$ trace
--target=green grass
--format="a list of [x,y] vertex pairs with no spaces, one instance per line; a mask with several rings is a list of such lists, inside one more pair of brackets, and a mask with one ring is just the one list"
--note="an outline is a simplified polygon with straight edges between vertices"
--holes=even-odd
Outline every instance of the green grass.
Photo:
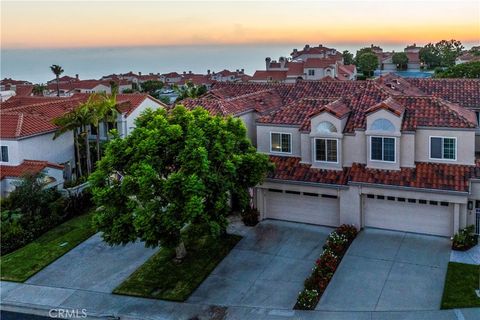
[[479,288],[480,266],[451,262],[450,261],[448,267],[442,301],[442,309],[462,308],[475,307],[480,307],[480,298],[476,295],[475,290]]
[[94,234],[95,230],[92,226],[91,221],[92,213],[88,213],[71,219],[47,232],[32,242],[23,247],[0,258],[1,280],[23,282],[88,238]]
[[186,242],[187,256],[180,264],[173,261],[176,252],[172,249],[162,248],[118,287],[113,292],[119,294],[137,296],[160,299],[178,301],[185,301],[189,296],[202,282],[211,272],[221,260],[225,257],[242,237],[235,235],[227,235],[226,237],[217,239],[210,237],[204,237]]

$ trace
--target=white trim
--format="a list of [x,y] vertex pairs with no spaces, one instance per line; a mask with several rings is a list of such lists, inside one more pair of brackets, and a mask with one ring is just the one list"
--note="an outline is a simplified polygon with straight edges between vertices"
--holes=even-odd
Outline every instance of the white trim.
[[[456,162],[458,157],[458,144],[457,137],[441,136],[429,136],[429,160],[435,161],[439,161]],[[455,158],[453,159],[444,158],[443,156],[444,146],[444,140],[445,138],[450,139],[454,139],[455,141]],[[441,148],[441,154],[442,158],[432,158],[431,153],[431,138],[440,138],[442,139]]]
[[[397,163],[396,158],[397,160],[397,150],[396,145],[397,141],[397,137],[389,136],[369,136],[369,160],[372,162],[377,162],[388,163],[392,164]],[[383,150],[384,152],[383,140],[386,138],[394,139],[394,161],[372,159],[372,139],[373,137],[382,139],[382,159],[383,157]]]
[[[313,139],[313,145],[314,149],[313,156],[313,162],[317,163],[332,164],[338,164],[339,162],[339,148],[338,150],[339,143],[338,139],[333,138],[321,137],[317,137]],[[316,159],[316,140],[332,140],[336,141],[336,157],[337,161],[321,161]],[[327,145],[325,145],[325,157],[327,160],[327,155],[328,151],[327,149]]]
[[[277,154],[292,154],[293,150],[293,144],[292,133],[270,131],[269,135],[270,137],[270,153]],[[283,135],[281,134],[289,135],[290,137],[290,152],[277,151],[273,151],[272,148],[272,134],[278,134]],[[280,145],[282,141],[280,135]]]

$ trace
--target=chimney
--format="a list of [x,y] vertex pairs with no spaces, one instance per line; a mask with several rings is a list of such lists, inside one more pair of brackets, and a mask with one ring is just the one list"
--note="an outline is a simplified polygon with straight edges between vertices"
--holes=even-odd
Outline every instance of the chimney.
[[192,71],[187,72],[190,74],[192,74]]
[[155,75],[151,72],[148,74],[151,76]]
[[241,72],[241,74],[244,74],[244,69],[242,67]]
[[141,76],[142,74],[142,72],[138,72],[138,75]]
[[283,70],[284,67],[285,69],[286,59],[285,57],[281,57],[279,58],[280,66]]
[[268,57],[266,59],[265,57],[266,67],[267,72],[270,68],[270,65],[271,59],[272,58]]
[[186,71],[183,71],[183,75],[186,75]]
[[209,74],[210,76],[211,71],[209,68],[207,71],[208,76]]
[[79,74],[76,74],[75,76],[78,81],[79,79]]
[[309,44],[306,44],[304,48],[304,50],[308,50],[310,48]]
[[324,46],[321,44],[319,44],[318,47],[321,48]]

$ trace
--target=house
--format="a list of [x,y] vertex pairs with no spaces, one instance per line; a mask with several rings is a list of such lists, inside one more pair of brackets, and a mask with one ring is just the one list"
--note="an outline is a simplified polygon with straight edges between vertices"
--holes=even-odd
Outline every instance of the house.
[[356,76],[356,68],[344,65],[342,54],[335,49],[324,47],[322,44],[317,47],[311,47],[306,44],[303,50],[294,49],[291,54],[291,58],[281,57],[277,61],[273,60],[269,57],[265,58],[266,70],[257,70],[249,81],[258,83],[261,82],[294,83],[299,80],[320,80],[329,77],[334,79],[347,80],[354,80]]
[[[58,117],[76,108],[87,101],[90,94],[76,93],[69,97],[28,97],[16,96],[11,98],[0,106],[0,168],[3,178],[9,180],[2,183],[2,189],[11,190],[19,176],[32,168],[41,170],[48,174],[46,178],[56,182],[55,186],[62,187],[63,179],[70,180],[76,173],[76,160],[73,131],[67,132],[53,139],[58,128],[53,123],[53,119]],[[146,94],[118,94],[117,99],[117,108],[119,112],[116,127],[121,137],[128,135],[135,127],[135,120],[139,114],[148,108],[158,108],[165,107],[164,104]],[[106,129],[103,124],[99,126],[102,139],[106,139]],[[90,130],[90,138],[95,139],[96,131],[93,126]],[[59,179],[58,172],[59,168],[61,168],[63,178]],[[113,129],[113,123],[109,125],[109,129]],[[9,172],[8,176],[2,173]]]
[[[466,52],[465,52],[455,59],[455,63],[456,65],[466,63],[472,62],[476,62],[480,61],[480,53]],[[477,51],[480,52],[480,50]]]
[[[378,46],[371,44],[370,48],[375,55],[377,56],[378,60],[378,67],[377,71],[397,71],[397,65],[393,63],[392,59],[395,52],[396,51],[384,52],[382,48]],[[404,48],[404,53],[408,56],[407,70],[412,71],[416,71],[420,70],[421,66],[419,51],[423,48],[418,46],[415,43]]]
[[23,96],[28,96],[32,95],[33,90],[34,86],[33,84],[27,81],[21,80],[16,80],[9,78],[5,78],[2,80],[0,80],[0,102],[3,102],[7,100],[11,97],[16,95]]
[[171,72],[169,73],[163,74],[160,76],[160,80],[168,85],[178,84],[182,80],[182,76],[176,72]]
[[[64,82],[59,84],[58,87],[60,91],[60,97],[68,97],[73,95],[77,93],[104,93],[111,94],[112,90],[112,83],[115,83],[118,87],[118,91],[121,93],[128,89],[132,90],[132,83],[128,80],[123,79],[119,78],[114,78],[107,80],[81,80],[70,82]],[[47,85],[47,89],[44,93],[45,96],[57,96],[57,83],[52,83]]]
[[[188,101],[190,108],[199,105],[216,114],[227,114],[239,117],[245,122],[250,137],[260,152],[268,154],[276,166],[265,182],[256,188],[255,201],[263,219],[269,218],[332,226],[348,223],[363,227],[373,227],[450,237],[461,228],[477,222],[476,208],[480,208],[480,163],[475,156],[477,121],[475,113],[458,103],[463,100],[475,104],[480,104],[479,95],[460,98],[464,93],[461,89],[455,91],[457,102],[448,101],[437,94],[427,94],[409,82],[396,84],[401,90],[392,89],[393,79],[383,81],[306,81],[290,84],[214,85],[213,89],[201,99]],[[423,87],[438,87],[435,83]],[[449,88],[463,88],[465,84]]]

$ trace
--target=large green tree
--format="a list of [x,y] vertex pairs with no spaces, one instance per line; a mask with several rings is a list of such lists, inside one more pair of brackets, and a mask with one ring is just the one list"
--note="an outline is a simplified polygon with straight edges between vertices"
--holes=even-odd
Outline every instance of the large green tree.
[[392,61],[397,67],[397,69],[402,70],[403,70],[407,69],[408,65],[408,61],[409,61],[408,57],[405,52],[397,52],[392,55]]
[[174,86],[174,90],[178,95],[177,102],[187,98],[196,98],[202,95],[207,92],[207,89],[205,85],[196,85],[190,81],[188,81],[182,86]]
[[454,40],[443,40],[434,44],[429,43],[422,48],[419,53],[420,59],[428,68],[433,69],[437,67],[449,67],[455,65],[455,60],[461,53],[464,48],[460,41]]
[[358,68],[359,59],[362,54],[367,53],[373,53],[372,48],[368,47],[364,47],[356,51],[356,53],[355,57],[354,62],[357,66]]
[[163,84],[161,81],[155,80],[148,80],[144,82],[141,85],[142,92],[145,92],[152,96],[156,98],[158,98],[158,91],[163,88]]
[[207,233],[218,235],[225,233],[227,222],[226,217],[229,212],[229,201],[232,196],[240,200],[245,209],[248,205],[249,189],[261,182],[272,165],[266,155],[259,154],[246,136],[246,130],[240,119],[212,116],[201,107],[190,112],[182,106],[178,106],[169,112],[163,109],[143,113],[136,121],[136,127],[130,135],[123,139],[116,138],[109,143],[104,156],[99,162],[96,170],[90,177],[93,196],[98,208],[94,221],[97,228],[102,231],[104,240],[111,244],[123,244],[140,239],[145,241],[146,246],[155,247],[159,245],[177,247],[177,258],[182,258],[185,253],[182,238],[182,229],[194,227]]
[[472,78],[476,79],[480,78],[480,62],[468,62],[470,63],[465,63],[453,66],[442,71],[435,71],[435,78]]
[[376,70],[378,66],[378,60],[377,56],[373,53],[366,52],[366,53],[361,54],[358,59],[358,62],[357,67],[367,76],[372,76],[375,69]]

